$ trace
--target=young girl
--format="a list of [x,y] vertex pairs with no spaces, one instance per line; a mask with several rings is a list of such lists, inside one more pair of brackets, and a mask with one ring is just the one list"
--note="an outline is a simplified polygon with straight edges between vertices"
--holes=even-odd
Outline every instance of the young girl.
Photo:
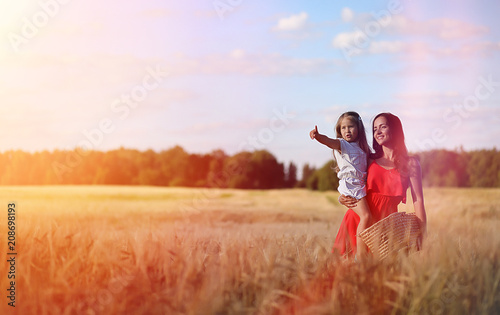
[[360,216],[360,221],[357,229],[356,238],[358,257],[366,252],[366,246],[359,237],[359,233],[371,225],[371,213],[365,197],[366,193],[367,156],[371,153],[366,138],[365,130],[361,118],[358,113],[349,111],[343,114],[339,118],[336,125],[336,134],[338,139],[332,139],[318,132],[317,125],[310,133],[310,137],[327,146],[332,149],[338,166],[338,171],[339,185],[338,190],[340,194],[353,197],[358,200],[357,206],[353,210]]

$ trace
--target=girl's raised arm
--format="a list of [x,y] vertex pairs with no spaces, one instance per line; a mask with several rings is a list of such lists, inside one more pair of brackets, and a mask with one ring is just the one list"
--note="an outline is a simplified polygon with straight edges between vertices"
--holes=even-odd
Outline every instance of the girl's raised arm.
[[341,151],[340,141],[337,139],[333,139],[319,133],[316,125],[314,129],[310,131],[310,135],[311,139],[315,139],[319,142],[323,144],[332,149],[336,150]]

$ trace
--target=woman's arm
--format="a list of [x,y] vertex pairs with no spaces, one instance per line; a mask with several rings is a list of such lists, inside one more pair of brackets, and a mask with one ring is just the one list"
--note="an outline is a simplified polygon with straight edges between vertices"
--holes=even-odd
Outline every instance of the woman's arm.
[[316,125],[314,129],[310,131],[310,135],[311,139],[315,139],[319,142],[323,144],[332,149],[336,150],[341,151],[341,149],[340,140],[336,139],[333,139],[319,133],[317,127]]
[[422,229],[425,235],[427,221],[423,195],[422,180],[421,169],[420,164],[416,158],[410,158],[409,163],[410,179],[411,191],[413,202],[414,210],[422,225]]

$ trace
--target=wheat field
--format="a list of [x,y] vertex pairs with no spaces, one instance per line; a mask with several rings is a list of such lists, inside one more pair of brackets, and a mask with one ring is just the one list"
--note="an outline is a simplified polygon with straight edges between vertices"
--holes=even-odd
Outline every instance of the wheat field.
[[[500,189],[425,189],[428,218],[428,233],[424,250],[409,256],[401,256],[382,261],[368,260],[361,263],[347,262],[331,253],[334,238],[346,208],[338,205],[336,192],[316,192],[299,189],[262,191],[114,186],[73,186],[0,187],[4,214],[0,216],[1,259],[0,284],[2,291],[0,314],[500,314],[500,268],[499,263]],[[9,202],[16,202],[16,308],[9,306],[8,291],[7,219]],[[400,211],[412,211],[410,203],[401,206]]]

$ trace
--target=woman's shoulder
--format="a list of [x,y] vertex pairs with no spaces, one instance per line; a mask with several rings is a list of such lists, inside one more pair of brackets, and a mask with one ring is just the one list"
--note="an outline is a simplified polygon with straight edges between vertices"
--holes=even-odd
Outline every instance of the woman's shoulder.
[[411,167],[415,167],[420,166],[419,157],[417,156],[408,156],[408,165]]

